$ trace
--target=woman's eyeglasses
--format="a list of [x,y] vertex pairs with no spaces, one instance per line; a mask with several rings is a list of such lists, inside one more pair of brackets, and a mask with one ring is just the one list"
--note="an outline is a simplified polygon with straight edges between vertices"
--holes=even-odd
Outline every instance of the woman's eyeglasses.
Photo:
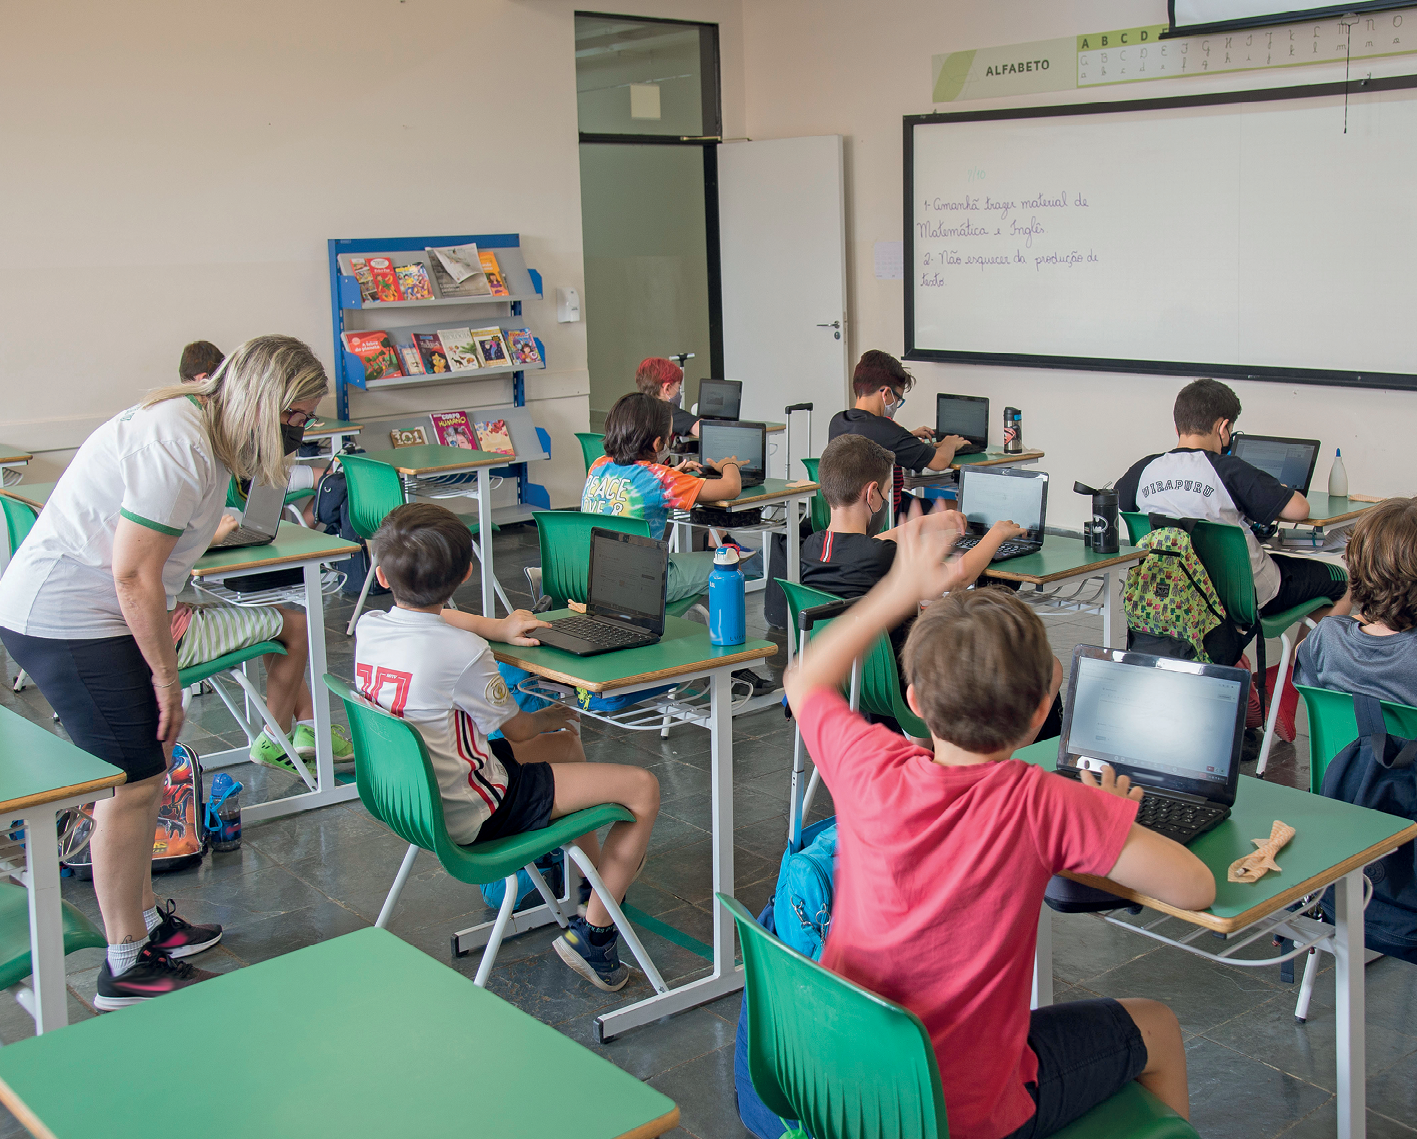
[[283,422],[290,426],[297,426],[303,428],[308,426],[319,418],[317,414],[305,412],[295,409],[287,408],[282,413]]

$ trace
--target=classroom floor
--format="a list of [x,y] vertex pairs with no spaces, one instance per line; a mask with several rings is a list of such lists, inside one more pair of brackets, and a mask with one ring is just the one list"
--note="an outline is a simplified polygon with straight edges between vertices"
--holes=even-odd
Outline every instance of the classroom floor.
[[[1248,970],[1220,967],[1085,916],[1054,915],[1056,999],[1133,995],[1163,999],[1177,1012],[1187,1039],[1194,1124],[1205,1139],[1315,1139],[1336,1134],[1332,964],[1319,983],[1307,1025],[1296,1025],[1291,1014],[1298,987],[1281,983],[1277,968]],[[355,802],[246,827],[240,852],[210,854],[199,868],[158,878],[158,897],[173,897],[189,921],[223,923],[223,944],[193,961],[202,968],[224,973],[373,923],[406,848]],[[621,994],[602,994],[571,973],[549,948],[555,934],[547,928],[505,942],[488,988],[667,1093],[681,1109],[680,1139],[745,1139],[733,1096],[733,1039],[741,1001],[737,995],[632,1032],[600,1048],[590,1043],[594,1015],[650,992],[639,973]],[[654,770],[662,787],[662,807],[645,870],[626,900],[644,916],[645,944],[668,980],[703,975],[710,924],[708,736],[683,726],[662,742],[656,733],[618,733],[587,721],[583,732],[590,759],[632,763]],[[734,722],[736,894],[755,913],[767,904],[783,848],[793,729],[777,710],[768,710]],[[1368,1133],[1374,1139],[1417,1136],[1417,968],[1385,958],[1368,967]],[[449,962],[449,934],[489,917],[476,890],[451,881],[429,855],[421,855],[389,928],[440,961]],[[509,526],[494,539],[498,575],[515,604],[529,603],[522,566],[537,563],[535,532]],[[214,695],[195,700],[183,738],[203,754],[241,743],[233,721]],[[89,1017],[102,950],[85,950],[68,957],[71,1021]],[[331,672],[351,676],[353,642],[343,635],[352,603],[336,598],[325,610]],[[1100,617],[1048,618],[1053,649],[1065,662],[1074,644],[1100,640]],[[283,796],[295,777],[245,764],[230,772],[245,784],[244,803]],[[1307,787],[1307,740],[1296,747],[1278,744],[1270,766],[1276,780]],[[33,687],[17,695],[0,687],[0,701],[52,729],[48,707]],[[0,998],[0,1041],[32,1034],[30,1018],[8,999]],[[91,884],[65,878],[64,896],[98,920]],[[767,636],[759,595],[749,595],[749,635]],[[1,1108],[0,1137],[26,1133]],[[475,955],[449,963],[471,978],[479,961]],[[464,586],[458,602],[476,611],[478,594]],[[831,810],[824,793],[813,817]],[[6,680],[14,680],[14,665],[5,659]]]

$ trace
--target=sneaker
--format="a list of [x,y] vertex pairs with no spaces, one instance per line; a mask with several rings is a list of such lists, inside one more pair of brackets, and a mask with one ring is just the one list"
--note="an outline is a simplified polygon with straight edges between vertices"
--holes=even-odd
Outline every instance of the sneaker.
[[616,992],[628,982],[630,971],[618,959],[618,934],[603,946],[591,945],[588,923],[580,916],[572,919],[569,927],[553,944],[557,955],[572,969],[602,991]]
[[[560,848],[534,861],[553,894],[559,898],[564,890],[564,853]],[[513,912],[518,913],[542,904],[542,898],[524,867],[517,871],[518,898]],[[480,889],[486,906],[499,911],[505,897],[505,878],[482,885]]]
[[750,688],[750,697],[756,697],[765,695],[777,690],[779,685],[748,668],[743,668],[732,672],[731,676],[734,681],[741,682]]
[[162,921],[149,934],[148,945],[175,958],[183,958],[205,951],[221,941],[223,933],[221,925],[194,925],[175,914],[175,901],[169,898],[166,910],[159,904],[158,911]]
[[107,960],[99,968],[95,1009],[106,1012],[126,1007],[210,979],[217,975],[176,961],[169,954],[146,944],[141,950],[135,964],[117,977],[113,977]]
[[[354,747],[346,729],[339,725],[334,725],[330,728],[333,758],[335,764],[351,762],[355,759]],[[316,755],[316,742],[313,728],[307,724],[297,724],[292,739],[297,754],[303,759],[314,759]]]
[[[1264,709],[1260,699],[1258,684],[1258,677],[1252,675],[1252,681],[1249,692],[1245,724],[1246,728],[1264,727]],[[1242,655],[1237,663],[1237,667],[1243,668],[1248,672],[1252,671],[1250,662],[1246,656]]]
[[250,758],[252,762],[285,771],[293,775],[299,774],[281,746],[271,739],[267,731],[263,730],[250,749]]

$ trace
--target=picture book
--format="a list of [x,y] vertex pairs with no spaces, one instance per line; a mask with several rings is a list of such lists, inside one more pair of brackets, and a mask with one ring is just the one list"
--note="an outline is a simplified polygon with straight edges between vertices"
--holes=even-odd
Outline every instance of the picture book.
[[389,431],[392,447],[397,448],[426,445],[428,444],[427,434],[422,426],[410,428],[397,428]]
[[366,259],[351,257],[349,261],[351,275],[355,276],[359,286],[362,303],[374,302],[378,299],[373,278]]
[[437,333],[413,333],[413,339],[419,353],[424,373],[432,375],[440,374],[451,371],[447,357]]
[[385,257],[371,257],[366,260],[373,279],[377,300],[381,302],[402,301],[403,297],[399,283],[397,273],[390,259]]
[[403,375],[396,349],[388,333],[384,331],[343,332],[344,346],[352,353],[360,358],[364,366],[365,382]]
[[496,327],[473,330],[471,336],[475,343],[477,352],[483,366],[488,367],[500,367],[508,365],[510,361],[506,345],[503,339],[501,329]]
[[544,364],[535,339],[527,328],[506,330],[505,334],[508,350],[513,363],[539,365]]
[[417,346],[400,346],[398,350],[403,362],[404,372],[407,376],[423,375],[424,371],[420,352]]
[[489,251],[481,251],[478,255],[481,267],[484,273],[492,295],[501,296],[509,296],[510,292],[501,273],[495,254]]
[[462,246],[431,248],[427,251],[434,255],[430,260],[439,295],[443,297],[486,296],[491,294],[491,289],[481,265],[477,248],[475,243]]
[[506,422],[501,418],[493,420],[475,420],[475,427],[481,450],[492,453],[515,455],[515,451]]
[[477,439],[466,412],[460,411],[434,412],[431,416],[435,433],[440,444],[472,450],[478,450]]
[[413,263],[408,265],[395,267],[397,278],[404,300],[429,300],[434,299],[431,283],[424,266],[420,263]]
[[466,327],[438,330],[437,334],[446,355],[449,368],[453,371],[461,371],[479,367],[479,360],[472,332]]

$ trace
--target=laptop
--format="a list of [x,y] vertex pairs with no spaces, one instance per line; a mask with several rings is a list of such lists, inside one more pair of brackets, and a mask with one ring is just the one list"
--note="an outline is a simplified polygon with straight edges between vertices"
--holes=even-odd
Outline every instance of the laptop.
[[766,435],[766,423],[743,421],[721,421],[701,420],[699,436],[699,462],[706,464],[735,456],[745,464],[740,469],[741,485],[746,488],[762,485],[765,477]]
[[960,435],[968,441],[957,449],[956,455],[982,453],[988,448],[989,398],[944,394],[937,394],[937,439],[950,435]]
[[235,530],[221,541],[212,544],[211,549],[241,548],[269,544],[275,538],[284,505],[286,486],[253,485],[249,491],[241,522]]
[[1078,780],[1083,769],[1099,772],[1106,763],[1146,791],[1135,822],[1186,845],[1227,818],[1236,798],[1250,676],[1244,669],[1083,645],[1074,649],[1057,764],[1058,773]]
[[1321,445],[1320,441],[1259,435],[1236,434],[1232,440],[1231,454],[1264,471],[1300,494],[1307,495]]
[[700,419],[721,420],[738,420],[741,407],[742,381],[721,379],[702,379],[699,384],[697,410]]
[[663,637],[667,591],[668,543],[645,537],[596,527],[592,529],[586,614],[560,618],[552,622],[550,628],[536,631],[536,640],[582,657],[657,643]]
[[990,561],[997,562],[1036,553],[1043,545],[1048,477],[1044,472],[1004,467],[995,468],[966,466],[959,471],[959,508],[966,518],[968,530],[955,544],[955,549],[971,549],[984,537],[995,522],[1008,519],[1027,529],[1025,536],[1002,543]]

